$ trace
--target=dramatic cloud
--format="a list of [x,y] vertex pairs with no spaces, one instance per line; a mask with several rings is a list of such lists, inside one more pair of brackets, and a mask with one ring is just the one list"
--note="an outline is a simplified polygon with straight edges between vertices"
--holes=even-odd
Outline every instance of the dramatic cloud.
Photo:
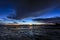
[[39,18],[33,19],[33,21],[40,22],[51,23],[56,23],[60,24],[60,17],[53,17],[51,18]]
[[[60,4],[59,0],[10,0],[10,3],[11,1],[14,5],[14,9],[16,10],[16,14],[12,15],[13,16],[8,16],[8,18],[13,19],[21,19],[29,17],[39,16],[40,14],[44,14],[46,11],[51,10],[48,8],[53,8],[59,5]],[[48,9],[48,10],[44,10],[47,9]],[[15,15],[15,16],[14,17],[14,15]]]

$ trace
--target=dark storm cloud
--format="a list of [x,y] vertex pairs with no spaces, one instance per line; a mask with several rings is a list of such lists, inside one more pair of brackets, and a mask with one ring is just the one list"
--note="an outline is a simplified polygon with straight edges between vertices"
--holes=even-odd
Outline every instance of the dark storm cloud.
[[2,9],[6,8],[5,9],[13,7],[12,3],[10,2],[8,1],[10,0],[0,0],[0,8],[4,8]]
[[[48,9],[48,11],[50,7],[51,9],[54,5],[54,7],[57,6],[58,6],[59,2],[60,4],[59,0],[10,0],[10,3],[11,1],[14,5],[14,9],[16,10],[16,14],[12,15],[13,16],[8,16],[8,18],[15,19],[21,19],[34,16],[37,16],[41,14],[45,14],[43,13],[40,13],[42,11],[43,12],[43,10],[47,11],[44,9]],[[38,13],[36,12],[40,12]]]

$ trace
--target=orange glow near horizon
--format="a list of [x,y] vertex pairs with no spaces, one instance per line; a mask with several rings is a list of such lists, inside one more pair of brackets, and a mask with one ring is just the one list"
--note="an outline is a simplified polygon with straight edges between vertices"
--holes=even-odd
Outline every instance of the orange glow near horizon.
[[54,25],[54,23],[22,23],[18,24],[4,24],[7,25],[50,25],[48,24],[53,25]]

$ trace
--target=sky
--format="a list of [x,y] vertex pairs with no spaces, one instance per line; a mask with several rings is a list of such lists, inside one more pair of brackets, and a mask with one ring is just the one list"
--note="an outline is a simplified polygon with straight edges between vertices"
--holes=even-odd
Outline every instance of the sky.
[[26,0],[0,0],[0,19],[2,20],[13,21],[22,22],[20,21],[32,22],[32,19],[37,18],[47,18],[56,17],[60,17],[60,1],[58,0],[28,0],[30,1]]

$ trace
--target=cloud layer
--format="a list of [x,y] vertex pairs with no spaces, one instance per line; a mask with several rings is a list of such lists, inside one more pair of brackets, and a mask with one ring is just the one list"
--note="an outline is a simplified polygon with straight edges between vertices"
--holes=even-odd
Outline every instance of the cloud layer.
[[[59,5],[60,4],[59,0],[17,0],[13,1],[15,0],[10,0],[10,3],[11,1],[14,5],[14,10],[15,8],[16,12],[13,16],[8,16],[8,18],[13,19],[21,19],[25,18],[30,17],[38,16],[45,13],[47,11],[51,9],[48,8],[53,8]],[[46,10],[46,9],[47,9],[48,10]]]

